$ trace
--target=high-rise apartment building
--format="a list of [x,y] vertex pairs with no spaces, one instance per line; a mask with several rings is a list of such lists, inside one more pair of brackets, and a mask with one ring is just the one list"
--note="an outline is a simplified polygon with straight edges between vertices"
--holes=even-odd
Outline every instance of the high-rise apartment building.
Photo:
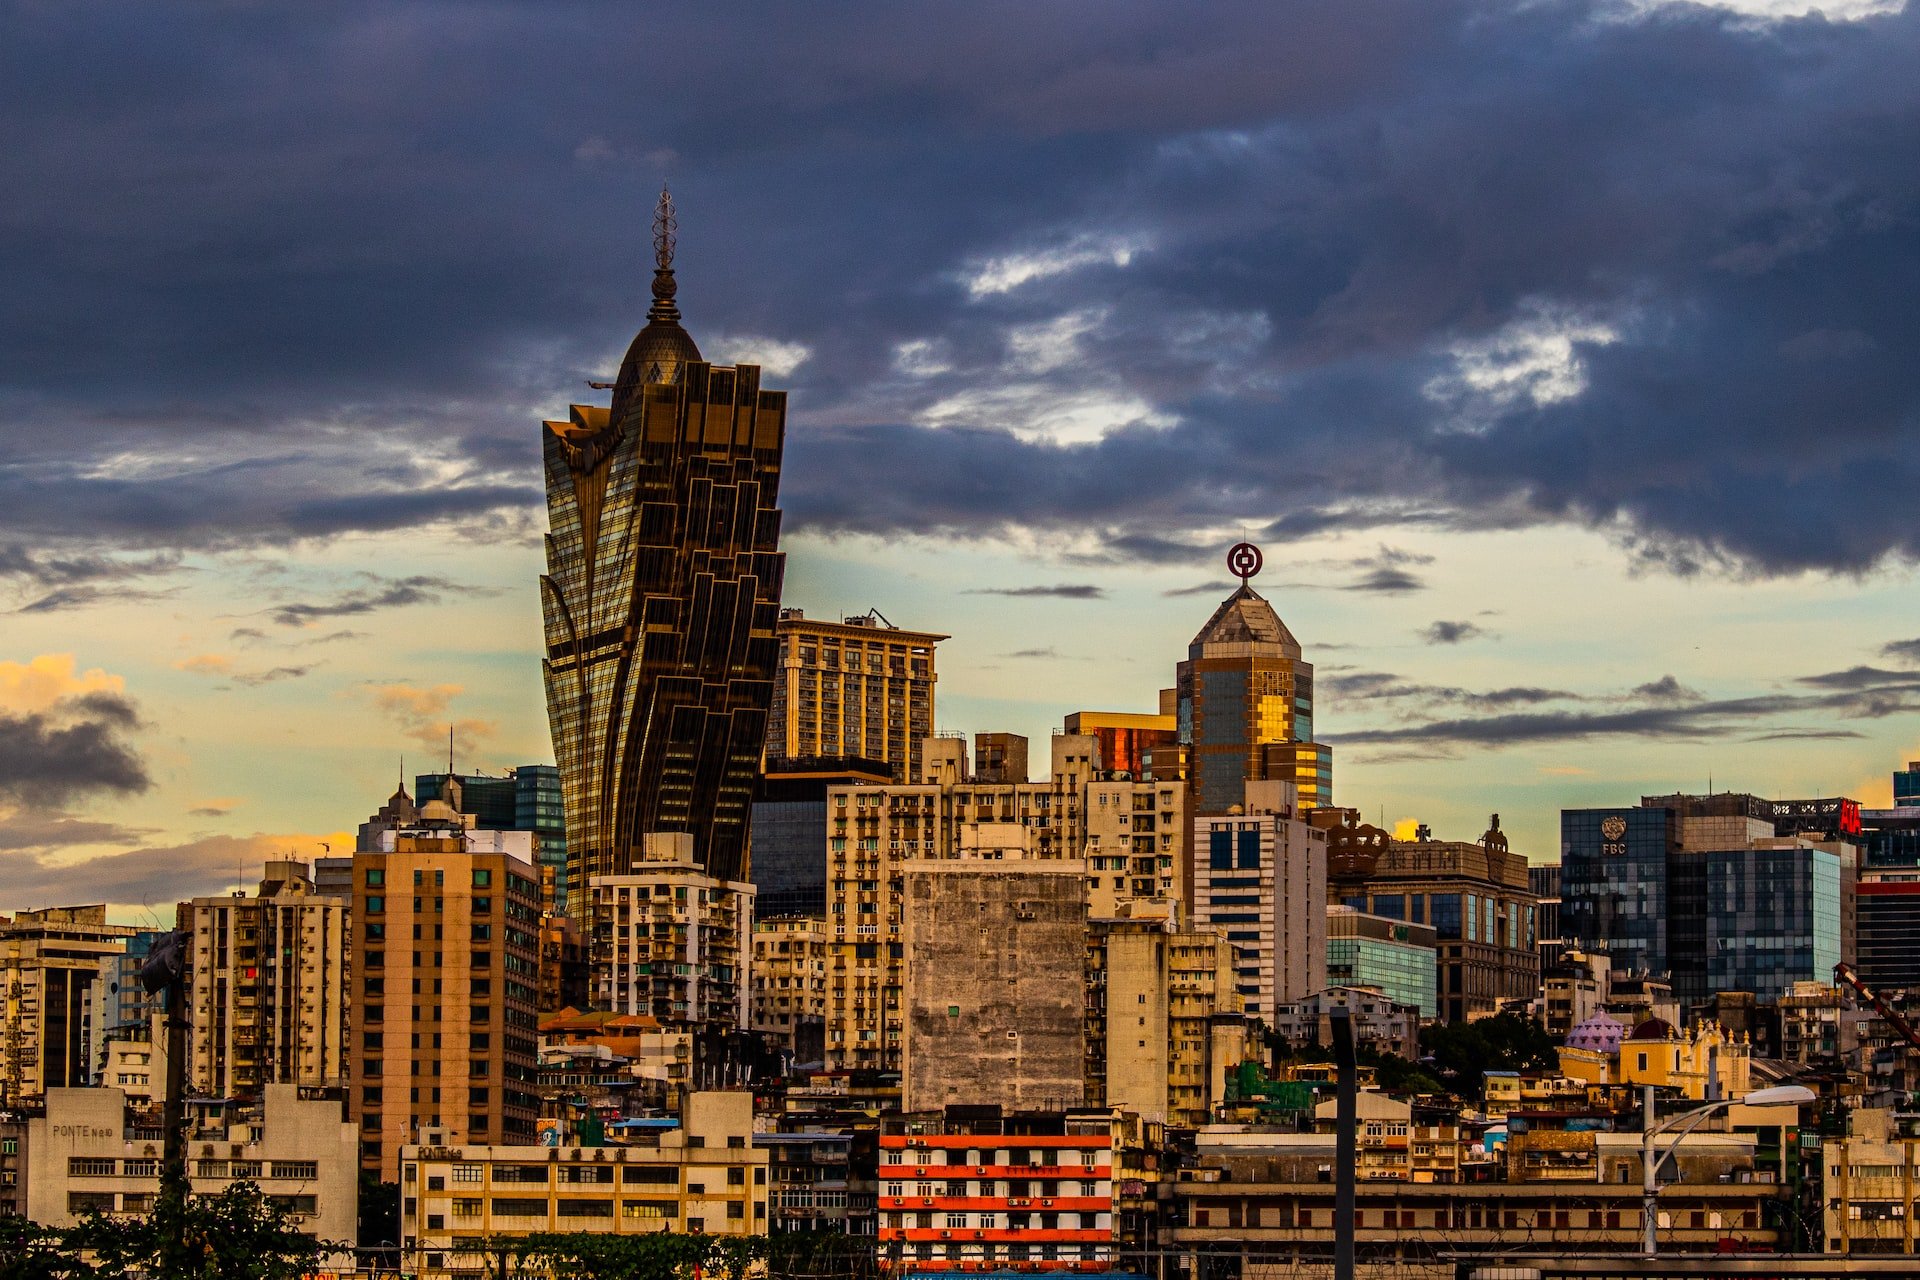
[[1085,854],[1090,918],[1110,918],[1123,913],[1129,903],[1179,903],[1183,913],[1186,909],[1181,861],[1185,838],[1186,788],[1177,781],[1158,782],[1148,776],[1102,773],[1086,785],[1084,798]]
[[597,1007],[619,1013],[649,1015],[668,1025],[703,1025],[735,1030],[748,1024],[754,888],[749,882],[722,880],[705,872],[694,860],[693,839],[685,833],[656,833],[644,836],[642,854],[628,874],[594,877],[589,884],[594,982]]
[[1645,796],[1638,807],[1562,811],[1561,922],[1568,944],[1608,954],[1615,975],[1669,980],[1683,1008],[1723,991],[1747,991],[1767,1000],[1786,993],[1796,981],[1830,982],[1833,966],[1855,956],[1855,884],[1859,867],[1860,809],[1849,800],[1772,801],[1738,792],[1705,796]]
[[1087,930],[1087,1104],[1131,1112],[1147,1122],[1194,1128],[1212,1122],[1214,1106],[1224,1100],[1227,1079],[1246,1056],[1250,1027],[1237,986],[1237,948],[1218,932],[1183,930],[1173,917],[1144,916],[1089,920]]
[[779,676],[773,692],[767,727],[766,754],[771,768],[781,768],[784,762],[816,757],[856,757],[887,762],[894,782],[910,782],[920,775],[922,743],[935,732],[935,649],[948,635],[899,629],[876,610],[834,622],[807,618],[800,608],[781,609],[778,622]]
[[355,853],[353,873],[353,992],[351,1005],[350,1114],[360,1128],[362,1165],[397,1181],[399,1150],[427,1125],[479,1144],[527,1144],[534,1140],[540,890],[538,874],[522,842],[519,853],[506,851],[508,843],[467,827],[453,811],[436,802],[425,806],[420,825],[389,833],[390,850]]
[[1269,603],[1245,583],[1214,612],[1189,645],[1187,660],[1179,664],[1177,697],[1179,738],[1190,747],[1189,782],[1194,794],[1191,811],[1202,815],[1221,814],[1242,801],[1242,785],[1249,781],[1274,780],[1294,786],[1302,810],[1329,805],[1331,794],[1331,749],[1314,741],[1313,666],[1303,660],[1301,647]]
[[1326,987],[1327,834],[1303,820],[1290,782],[1242,782],[1242,798],[1225,817],[1197,814],[1192,818],[1194,855],[1194,928],[1218,931],[1237,948],[1236,987],[1250,1014],[1269,1020],[1277,1005],[1294,1001]]
[[1377,916],[1431,928],[1436,941],[1436,1006],[1441,1021],[1460,1022],[1499,1012],[1504,1003],[1532,999],[1539,991],[1540,958],[1537,946],[1537,909],[1524,856],[1512,851],[1495,815],[1479,842],[1420,839],[1409,841],[1388,840],[1376,829],[1334,825],[1329,834],[1335,871],[1330,879],[1329,902]]
[[104,904],[22,911],[9,920],[0,916],[0,999],[4,999],[4,1019],[0,1023],[0,1110],[43,1099],[49,1089],[92,1085],[98,1050],[93,1014],[95,985],[101,980],[102,961],[122,950],[135,929],[107,924]]
[[751,978],[751,1028],[793,1052],[795,1062],[818,1062],[822,1056],[827,1002],[828,936],[823,916],[789,916],[755,921]]
[[304,862],[267,862],[256,896],[199,897],[178,906],[178,926],[192,936],[188,955],[189,1089],[200,1097],[254,1100],[271,1084],[337,1089],[345,1086],[348,983],[348,898],[319,895]]
[[922,780],[912,785],[830,787],[827,820],[827,923],[831,956],[826,1049],[830,1067],[899,1070],[902,1046],[903,958],[901,873],[907,860],[955,857],[977,824],[1016,824],[1025,831],[1027,857],[1069,860],[1082,872],[1085,841],[1084,795],[1092,773],[1095,744],[1089,738],[1058,735],[1052,741],[1050,778],[1046,782],[984,783],[971,777],[966,740],[939,736],[925,743]]
[[681,324],[675,300],[672,207],[664,192],[655,224],[654,304],[621,364],[609,407],[571,405],[569,420],[545,422],[542,438],[550,527],[542,595],[546,645],[543,663],[550,724],[564,796],[571,915],[580,913],[591,876],[628,874],[648,833],[690,833],[698,866],[721,881],[747,879],[749,809],[763,752],[778,655],[776,636],[783,571],[777,502],[786,410],[786,393],[761,388],[759,367],[709,365]]

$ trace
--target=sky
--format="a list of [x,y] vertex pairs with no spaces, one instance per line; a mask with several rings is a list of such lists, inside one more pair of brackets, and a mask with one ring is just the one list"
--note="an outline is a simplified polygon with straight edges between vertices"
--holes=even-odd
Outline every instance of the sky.
[[1231,587],[1223,553],[1244,536],[1266,553],[1257,581],[1316,663],[1319,736],[1334,746],[1335,798],[1376,820],[1476,839],[1491,812],[1530,859],[1556,858],[1559,809],[1708,787],[1888,803],[1890,770],[1920,755],[1920,75],[1920,13],[1899,5],[1550,0],[791,5],[0,2],[0,875],[0,911],[103,900],[126,922],[167,923],[174,899],[252,883],[265,859],[340,849],[401,776],[445,765],[489,771],[550,758],[538,665],[539,422],[599,393],[648,307],[650,214],[663,181],[679,205],[679,306],[708,359],[755,362],[792,395],[782,488],[788,605],[940,631],[938,727],[1048,735],[1074,710],[1151,710],[1193,634]]

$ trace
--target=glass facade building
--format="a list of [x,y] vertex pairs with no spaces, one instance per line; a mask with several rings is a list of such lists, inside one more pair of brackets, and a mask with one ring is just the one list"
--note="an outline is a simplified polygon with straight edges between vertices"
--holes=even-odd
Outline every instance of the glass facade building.
[[550,528],[541,587],[545,636],[544,672],[549,720],[564,797],[570,907],[577,918],[590,876],[628,873],[640,859],[642,837],[655,832],[691,834],[696,865],[721,880],[746,880],[750,813],[777,669],[777,629],[784,560],[777,547],[781,514],[776,505],[786,417],[786,393],[761,388],[759,367],[709,365],[679,322],[672,267],[671,206],[664,198],[656,224],[655,304],[622,363],[609,407],[573,405],[568,420],[544,423],[542,449]]
[[564,809],[559,771],[555,765],[533,764],[514,767],[504,776],[468,775],[437,773],[416,775],[415,797],[418,805],[435,800],[450,800],[460,812],[474,816],[478,829],[528,831],[537,835],[539,864],[555,871],[555,902],[565,903],[567,890],[566,859],[567,847]]
[[[1741,990],[1770,1001],[1790,992],[1794,981],[1830,982],[1833,970],[1842,958],[1842,858],[1830,850],[1805,847],[1710,851],[1685,859],[1704,866],[1706,895],[1703,918],[1707,935],[1706,993]],[[1676,972],[1676,995],[1682,987]]]
[[1561,934],[1572,945],[1608,953],[1615,971],[1652,976],[1668,972],[1668,861],[1679,848],[1678,821],[1669,809],[1625,808],[1563,810],[1561,825]]
[[1434,1018],[1438,1012],[1435,936],[1432,929],[1337,907],[1328,909],[1327,980],[1329,987],[1350,986],[1378,987],[1394,1003],[1417,1006],[1423,1018]]

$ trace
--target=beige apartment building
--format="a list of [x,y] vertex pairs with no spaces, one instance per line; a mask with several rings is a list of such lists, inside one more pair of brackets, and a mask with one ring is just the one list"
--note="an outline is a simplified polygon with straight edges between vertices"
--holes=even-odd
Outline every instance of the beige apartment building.
[[768,1151],[754,1144],[752,1097],[749,1092],[697,1092],[689,1095],[678,1128],[655,1132],[637,1140],[600,1146],[563,1146],[456,1144],[443,1132],[423,1131],[421,1143],[408,1145],[401,1155],[402,1249],[407,1274],[422,1280],[459,1280],[488,1274],[498,1254],[487,1249],[489,1241],[544,1232],[586,1232],[625,1235],[666,1231],[714,1236],[758,1235],[767,1232]]
[[41,1099],[49,1089],[92,1084],[97,1052],[93,1021],[95,984],[100,981],[102,961],[123,951],[134,929],[107,924],[104,904],[20,912],[10,919],[0,916],[0,1000],[4,1000],[4,1017],[0,1021],[0,1109],[11,1109]]
[[1129,904],[1159,903],[1162,915],[1168,909],[1164,904],[1178,903],[1183,914],[1190,907],[1183,899],[1182,849],[1187,788],[1177,781],[1156,781],[1150,778],[1115,779],[1110,773],[1087,785],[1084,806],[1086,835],[1085,854],[1090,917],[1109,918],[1122,914]]
[[1085,840],[1084,797],[1097,760],[1093,738],[1057,734],[1051,741],[1051,775],[1047,782],[980,783],[969,774],[966,740],[941,736],[926,741],[922,780],[912,785],[831,787],[827,807],[827,918],[829,955],[826,1054],[830,1067],[900,1069],[904,982],[901,901],[904,865],[912,860],[958,857],[970,830],[984,823],[1021,826],[1026,856],[1042,860],[1071,860],[1081,872]]
[[894,782],[907,782],[920,777],[924,741],[934,735],[935,648],[947,635],[898,629],[875,610],[836,622],[808,619],[799,608],[782,609],[777,628],[780,669],[775,682],[768,720],[766,755],[770,761],[843,756],[885,761],[893,768]]
[[[296,1085],[268,1085],[258,1105],[195,1112],[188,1135],[187,1172],[193,1192],[211,1195],[238,1181],[254,1181],[264,1195],[288,1211],[294,1228],[324,1242],[352,1242],[356,1233],[358,1176],[355,1127],[344,1119],[339,1099],[303,1099]],[[44,1114],[27,1120],[21,1141],[25,1216],[44,1226],[67,1227],[91,1213],[150,1214],[157,1196],[164,1134],[158,1123],[130,1114],[124,1092],[108,1088],[49,1090]]]
[[356,853],[353,866],[354,974],[351,1005],[350,1111],[361,1132],[361,1162],[390,1182],[399,1175],[399,1151],[424,1126],[483,1143],[532,1142],[536,1115],[538,936],[541,908],[538,872],[530,859],[508,852],[472,851],[490,844],[454,823],[392,832],[392,851]]
[[825,919],[814,915],[759,920],[754,923],[750,1026],[793,1051],[803,1060],[814,1060],[808,1049],[818,1049],[823,1041],[828,998],[828,938]]
[[179,927],[190,933],[188,1004],[190,1023],[189,1090],[198,1097],[253,1099],[270,1083],[338,1089],[346,1085],[348,920],[349,898],[319,894],[304,862],[268,862],[256,896],[200,897],[179,905]]
[[1211,1122],[1214,1106],[1225,1098],[1226,1079],[1248,1053],[1249,1025],[1236,984],[1236,948],[1218,933],[1184,931],[1168,916],[1090,920],[1087,927],[1086,982],[1086,1104],[1130,1112],[1149,1122],[1191,1127]]
[[719,879],[705,872],[694,860],[692,835],[684,833],[652,833],[644,837],[641,854],[629,874],[593,877],[588,886],[593,925],[594,986],[598,1007],[620,1013],[650,1015],[664,1024],[745,1027],[748,1018],[754,886],[749,882]]
[[1823,1143],[1824,1240],[1827,1253],[1844,1255],[1913,1254],[1920,1250],[1920,1229],[1914,1217],[1920,1210],[1920,1138],[1912,1116],[1881,1109],[1860,1107],[1849,1114],[1847,1136]]

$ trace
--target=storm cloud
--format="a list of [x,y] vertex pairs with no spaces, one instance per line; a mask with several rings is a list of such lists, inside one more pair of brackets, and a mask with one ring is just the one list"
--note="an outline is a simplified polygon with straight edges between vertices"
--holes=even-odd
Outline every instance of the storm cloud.
[[[663,176],[681,204],[680,303],[697,340],[789,370],[793,415],[781,492],[791,529],[886,536],[1090,532],[1112,558],[1145,560],[1234,524],[1279,540],[1336,529],[1590,527],[1614,536],[1638,563],[1672,573],[1852,572],[1920,552],[1906,500],[1920,481],[1920,316],[1910,303],[1920,272],[1920,12],[1756,22],[1704,5],[1248,0],[1187,9],[987,3],[944,15],[867,2],[823,13],[784,6],[611,5],[37,6],[15,12],[0,57],[9,189],[0,301],[0,538],[68,558],[273,545],[437,524],[489,539],[526,539],[540,524],[536,425],[609,371],[645,312],[646,212]],[[1362,569],[1354,589],[1400,593],[1423,585],[1410,565]]]
[[17,713],[0,710],[0,800],[34,809],[58,809],[76,801],[106,795],[143,793],[151,784],[145,764],[125,735],[140,723],[131,703],[111,693],[91,693],[60,701],[47,710]]

